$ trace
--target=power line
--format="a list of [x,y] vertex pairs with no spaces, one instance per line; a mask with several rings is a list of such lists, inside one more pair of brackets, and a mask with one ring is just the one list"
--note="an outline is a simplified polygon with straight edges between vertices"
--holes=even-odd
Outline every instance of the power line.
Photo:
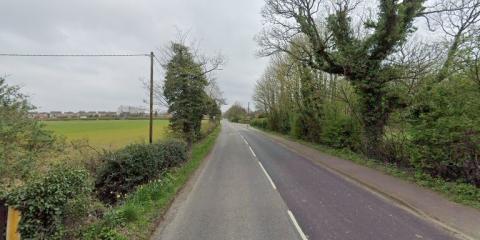
[[150,54],[28,54],[8,53],[0,53],[0,56],[11,57],[131,57],[146,56],[150,56]]
[[150,57],[150,104],[149,102],[150,107],[149,128],[149,143],[152,143],[153,139],[153,72],[154,60],[158,60],[152,51],[148,54],[29,54],[7,53],[0,53],[0,58],[1,56],[8,57],[141,57],[139,56],[146,57],[144,56]]
[[161,70],[163,68],[162,64],[159,59],[158,59],[156,55],[153,55],[154,58],[157,63],[159,64]]

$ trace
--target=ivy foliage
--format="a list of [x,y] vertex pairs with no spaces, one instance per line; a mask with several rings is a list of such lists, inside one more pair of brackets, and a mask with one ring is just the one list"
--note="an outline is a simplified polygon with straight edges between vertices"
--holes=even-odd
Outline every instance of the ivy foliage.
[[159,177],[166,169],[177,166],[187,159],[187,148],[185,143],[180,141],[168,141],[163,143],[162,142],[151,144],[131,144],[119,150],[105,153],[101,158],[104,162],[103,166],[99,171],[96,178],[95,188],[97,195],[101,201],[109,204],[113,204],[124,198],[126,194],[134,190],[137,186]]
[[23,239],[63,239],[65,231],[64,224],[64,219],[70,208],[75,208],[75,199],[88,198],[92,190],[91,183],[88,179],[88,174],[86,171],[73,169],[62,166],[57,166],[49,171],[45,176],[33,180],[8,195],[7,202],[9,205],[21,211],[22,215],[19,230]]
[[217,112],[208,109],[208,105],[212,105],[204,89],[208,85],[208,81],[202,68],[201,64],[196,62],[188,47],[179,43],[172,43],[171,48],[172,56],[168,63],[165,67],[166,71],[165,82],[163,88],[163,93],[168,105],[168,111],[172,116],[170,120],[170,125],[173,130],[178,133],[190,144],[200,137],[201,121],[204,115],[209,113],[214,114],[218,114],[218,109]]

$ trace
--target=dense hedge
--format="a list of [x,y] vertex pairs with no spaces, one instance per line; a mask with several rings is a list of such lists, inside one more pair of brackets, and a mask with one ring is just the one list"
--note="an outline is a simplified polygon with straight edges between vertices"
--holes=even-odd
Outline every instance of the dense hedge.
[[136,186],[147,182],[158,177],[168,168],[173,167],[186,160],[187,156],[186,151],[187,147],[184,142],[176,141],[168,141],[168,142],[149,144],[133,144],[129,145],[124,148],[117,151],[108,152],[102,156],[102,160],[105,162],[103,166],[99,171],[96,178],[95,187],[97,195],[101,201],[111,204],[115,203],[126,194],[134,190]]
[[187,146],[183,141],[172,139],[173,140],[169,140],[162,143],[163,151],[163,155],[165,162],[165,167],[168,168],[175,167],[182,163],[186,161],[187,157]]
[[409,138],[411,143],[408,149],[412,164],[416,167],[430,173],[435,176],[439,176],[447,180],[460,180],[475,184],[480,188],[480,164],[479,160],[480,150],[480,93],[471,82],[459,78],[454,81],[446,81],[433,87],[431,91],[420,96],[421,101],[411,107],[409,114]]
[[345,117],[339,117],[337,118],[326,119],[322,121],[322,125],[323,129],[320,135],[321,137],[321,142],[326,145],[335,148],[347,148],[352,150],[359,149],[359,145],[361,137],[359,131],[359,127],[351,118]]
[[91,185],[88,179],[88,173],[83,170],[75,170],[64,167],[56,167],[48,172],[46,176],[34,180],[28,183],[21,188],[9,194],[7,201],[9,205],[21,211],[22,215],[19,230],[23,239],[63,239],[63,224],[69,208],[77,208],[75,199],[87,197],[91,191]]
[[250,121],[250,125],[256,127],[263,129],[267,129],[267,118],[255,118]]

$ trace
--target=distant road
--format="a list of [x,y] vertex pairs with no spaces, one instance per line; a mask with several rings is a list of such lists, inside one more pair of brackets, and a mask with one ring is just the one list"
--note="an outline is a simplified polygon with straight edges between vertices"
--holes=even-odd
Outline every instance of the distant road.
[[265,239],[270,240],[289,239],[390,240],[430,239],[434,240],[453,239],[449,234],[427,222],[328,171],[295,153],[284,148],[263,135],[235,124],[224,122],[222,131],[211,158],[202,171],[185,200],[179,204],[172,219],[167,219],[163,229],[154,239],[176,240],[203,239],[215,240],[236,239]]

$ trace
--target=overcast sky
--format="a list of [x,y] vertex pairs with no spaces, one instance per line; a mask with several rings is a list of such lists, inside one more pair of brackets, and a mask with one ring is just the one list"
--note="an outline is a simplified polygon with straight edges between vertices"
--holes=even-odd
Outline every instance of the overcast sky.
[[[200,48],[204,53],[213,55],[220,52],[227,58],[227,64],[216,75],[220,87],[229,104],[238,101],[245,105],[251,98],[255,81],[261,76],[268,60],[256,57],[257,45],[253,38],[261,30],[262,22],[260,12],[263,5],[263,0],[117,0],[86,1],[82,0],[44,0],[40,1],[24,0],[2,0],[0,4],[0,53],[6,53],[73,54],[146,53],[163,47],[177,36],[177,29],[190,32],[190,39],[198,40]],[[41,111],[116,110],[119,105],[144,106],[145,92],[139,79],[149,77],[149,59],[145,57],[111,58],[66,58],[0,57],[0,74],[8,74],[7,83],[23,85],[23,91],[31,96],[31,100]],[[156,67],[155,81],[161,81],[161,69]]]

